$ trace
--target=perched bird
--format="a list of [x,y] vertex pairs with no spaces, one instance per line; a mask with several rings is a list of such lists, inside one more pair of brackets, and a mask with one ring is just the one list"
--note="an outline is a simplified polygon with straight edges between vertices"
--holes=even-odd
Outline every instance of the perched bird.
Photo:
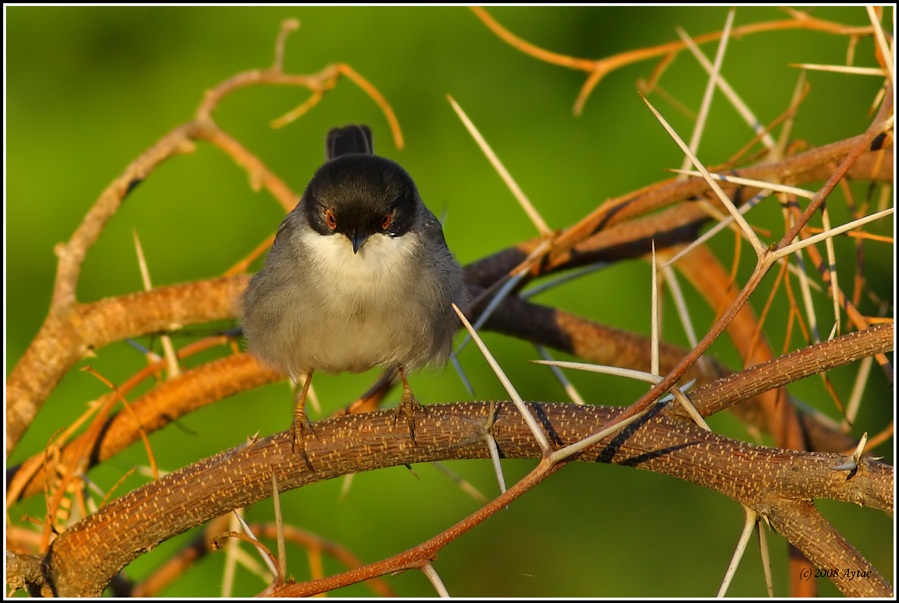
[[444,366],[451,349],[453,335],[460,323],[450,304],[454,303],[464,311],[469,299],[460,267],[448,249],[440,222],[423,203],[411,177],[395,162],[373,154],[371,130],[363,124],[331,129],[326,137],[326,160],[308,184],[297,206],[282,221],[262,269],[252,278],[242,300],[241,321],[250,352],[270,366],[290,376],[298,393],[292,427],[294,450],[304,454],[303,431],[312,429],[305,412],[305,401],[313,372],[362,372],[377,366],[394,368],[402,381],[403,393],[397,413],[404,412],[414,441],[414,411],[422,407],[410,390],[406,374],[426,365]]

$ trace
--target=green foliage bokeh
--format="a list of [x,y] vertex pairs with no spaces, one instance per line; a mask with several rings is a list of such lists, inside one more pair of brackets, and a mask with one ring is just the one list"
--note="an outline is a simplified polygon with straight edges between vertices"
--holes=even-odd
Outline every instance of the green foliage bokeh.
[[[449,106],[447,93],[458,101],[553,228],[571,225],[604,200],[668,177],[662,170],[680,166],[681,155],[636,93],[635,80],[649,77],[654,63],[637,63],[606,76],[577,118],[571,111],[584,74],[533,60],[499,40],[463,7],[7,7],[6,11],[6,369],[8,375],[39,328],[49,306],[55,267],[54,244],[68,239],[100,192],[125,166],[169,130],[191,118],[205,90],[241,71],[270,66],[279,23],[297,17],[302,25],[286,44],[285,70],[313,74],[332,62],[346,62],[378,88],[397,113],[407,148],[395,149],[383,115],[361,90],[345,79],[303,118],[277,131],[267,124],[308,98],[301,88],[254,88],[228,97],[215,114],[219,122],[299,193],[323,157],[323,136],[329,127],[354,121],[372,125],[377,151],[400,162],[413,175],[428,206],[444,219],[447,240],[463,265],[536,234]],[[572,466],[445,550],[435,566],[454,596],[709,596],[715,593],[741,529],[743,514],[735,502],[676,480],[619,467]],[[167,162],[133,192],[88,256],[79,286],[79,300],[89,301],[142,289],[131,232],[139,234],[155,286],[218,276],[274,231],[284,212],[266,193],[252,192],[245,174],[217,149],[201,144],[195,153]],[[389,556],[436,534],[475,509],[475,504],[437,471],[421,466],[417,480],[402,468],[357,477],[345,500],[336,481],[285,494],[286,520],[346,545],[367,562]],[[726,8],[521,7],[488,9],[507,28],[538,46],[572,56],[595,58],[676,39],[675,25],[694,35],[722,28]],[[765,124],[787,109],[798,74],[790,62],[841,63],[847,41],[822,33],[787,30],[731,40],[723,72]],[[283,383],[215,404],[150,437],[163,469],[173,470],[260,433],[265,435],[288,427],[291,396]],[[649,333],[648,266],[635,262],[593,275],[567,289],[538,299],[622,328]],[[819,146],[863,131],[880,80],[829,74],[811,74],[812,91],[799,113],[793,136]],[[105,394],[105,385],[77,369],[65,378],[9,463],[40,451],[53,432],[83,413],[85,402]],[[840,527],[852,525],[853,543],[892,581],[891,518],[842,505],[829,505],[825,512]],[[526,399],[565,400],[563,391],[540,369],[525,362],[537,356],[530,346],[488,333],[485,338]],[[699,155],[709,164],[724,162],[752,136],[719,96]],[[707,76],[683,53],[662,79],[665,89],[695,110]],[[222,556],[212,555],[164,594],[172,596],[207,596],[219,593]],[[122,342],[84,361],[118,384],[143,363],[140,354]],[[413,377],[413,387],[423,402],[470,398],[451,370]],[[350,401],[370,383],[372,375],[315,378],[328,413]],[[574,375],[577,384],[601,392],[600,404],[627,404],[641,388],[612,379]],[[461,358],[480,399],[507,396],[471,346]],[[758,555],[749,553],[729,594],[755,597],[764,594]],[[147,459],[137,445],[91,476],[106,489],[127,469]],[[450,464],[489,495],[497,490],[487,462]],[[125,571],[139,580],[183,541],[181,537],[138,560]],[[423,576],[408,573],[390,581],[403,597],[433,593]],[[864,8],[815,9],[814,15],[856,25],[868,23]],[[773,537],[776,593],[786,594],[785,546]],[[774,8],[739,9],[736,24],[785,18]],[[885,245],[868,253],[868,275],[892,274]],[[651,98],[686,139],[693,123],[661,99]],[[263,585],[241,573],[235,594],[252,596]],[[290,550],[291,572],[301,580],[306,574],[302,552]],[[871,41],[863,39],[857,50],[858,62],[871,67]],[[267,501],[249,510],[250,518],[271,517]],[[743,438],[746,432],[723,418],[719,427]],[[510,480],[533,464],[509,462]],[[736,367],[735,354],[725,346],[716,353]],[[13,514],[41,513],[34,500]],[[884,405],[875,388],[865,408]],[[684,345],[682,332],[670,324],[671,339]],[[820,582],[823,594],[835,593],[829,582]],[[361,586],[340,595],[367,594]],[[841,383],[847,396],[852,374]]]

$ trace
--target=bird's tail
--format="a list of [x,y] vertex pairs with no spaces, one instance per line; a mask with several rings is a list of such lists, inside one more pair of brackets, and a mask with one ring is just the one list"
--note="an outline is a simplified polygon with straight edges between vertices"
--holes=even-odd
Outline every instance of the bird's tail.
[[326,139],[326,159],[331,160],[349,154],[374,154],[371,129],[366,125],[360,124],[352,124],[342,127],[332,128],[328,133]]

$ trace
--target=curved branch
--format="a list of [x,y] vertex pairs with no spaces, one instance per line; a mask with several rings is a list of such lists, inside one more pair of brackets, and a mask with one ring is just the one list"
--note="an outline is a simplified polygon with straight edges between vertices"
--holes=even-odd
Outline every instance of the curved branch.
[[[688,181],[663,183],[606,203],[560,237],[558,249],[540,269],[542,274],[599,261],[638,257],[649,251],[649,241],[655,239],[657,249],[693,241],[700,226],[710,217],[695,204],[683,204],[660,213],[639,217],[646,213],[704,193],[708,187],[702,180],[692,179]],[[116,327],[85,321],[86,312],[101,316],[100,308],[72,306],[54,309],[7,380],[7,454],[11,453],[43,402],[61,379],[90,349],[119,339],[190,323],[188,309],[182,304],[167,305],[152,303],[157,320],[150,324],[140,324],[133,318],[124,317],[131,328],[112,332]],[[821,177],[821,172],[833,158],[843,156],[858,144],[860,137],[855,137],[798,155],[773,164],[737,170],[738,175],[760,179],[778,176],[797,183]],[[524,259],[540,242],[535,240],[522,243],[471,264],[464,269],[466,282],[484,287],[493,285]],[[203,295],[182,301],[192,304],[197,303],[211,311],[198,313],[197,322],[234,317],[232,302],[246,285],[246,276],[195,283],[197,287],[210,287]],[[860,178],[892,180],[892,162],[885,160],[884,155],[892,156],[891,139],[886,139],[878,149],[865,153],[855,165]],[[160,151],[143,155],[101,198],[105,198],[135,180],[127,174],[145,173],[148,158],[170,156]],[[104,205],[86,223],[107,220],[112,210]],[[156,147],[175,149],[174,135],[164,146],[160,140]],[[73,270],[78,264],[67,264],[60,259],[60,271]],[[147,300],[139,293],[122,299]],[[116,299],[95,303],[116,305]],[[110,334],[106,337],[93,335],[91,331]],[[632,220],[612,227],[627,216]],[[211,312],[212,303],[221,310]]]
[[[493,416],[492,434],[505,458],[541,458],[541,451],[512,403],[461,403],[432,405],[416,422],[416,444],[412,445],[405,425],[395,425],[393,409],[337,417],[316,423],[315,436],[305,444],[313,472],[300,456],[293,454],[289,430],[215,455],[146,485],[110,503],[63,533],[52,545],[45,558],[48,581],[58,596],[98,596],[111,578],[134,558],[162,541],[226,512],[270,497],[272,473],[283,491],[346,474],[399,465],[455,458],[488,458],[488,448],[484,441],[491,412]],[[845,472],[833,470],[844,460],[839,455],[780,451],[725,438],[655,411],[618,435],[584,451],[577,460],[620,464],[674,476],[715,490],[767,515],[774,494],[790,500],[825,498],[848,501],[891,512],[893,468],[866,458],[852,479],[847,480]],[[533,403],[530,408],[537,413],[551,440],[561,446],[589,436],[596,428],[618,414],[620,408]],[[157,502],[162,495],[167,502],[165,515],[160,514]]]

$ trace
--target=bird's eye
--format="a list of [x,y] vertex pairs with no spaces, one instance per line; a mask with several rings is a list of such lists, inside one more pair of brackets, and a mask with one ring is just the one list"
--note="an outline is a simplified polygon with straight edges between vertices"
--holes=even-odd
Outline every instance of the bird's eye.
[[337,226],[337,219],[331,209],[327,209],[325,213],[325,220],[327,225],[330,230],[335,230]]
[[389,228],[393,222],[395,211],[391,211],[390,213],[385,215],[382,219],[381,226],[384,231]]

